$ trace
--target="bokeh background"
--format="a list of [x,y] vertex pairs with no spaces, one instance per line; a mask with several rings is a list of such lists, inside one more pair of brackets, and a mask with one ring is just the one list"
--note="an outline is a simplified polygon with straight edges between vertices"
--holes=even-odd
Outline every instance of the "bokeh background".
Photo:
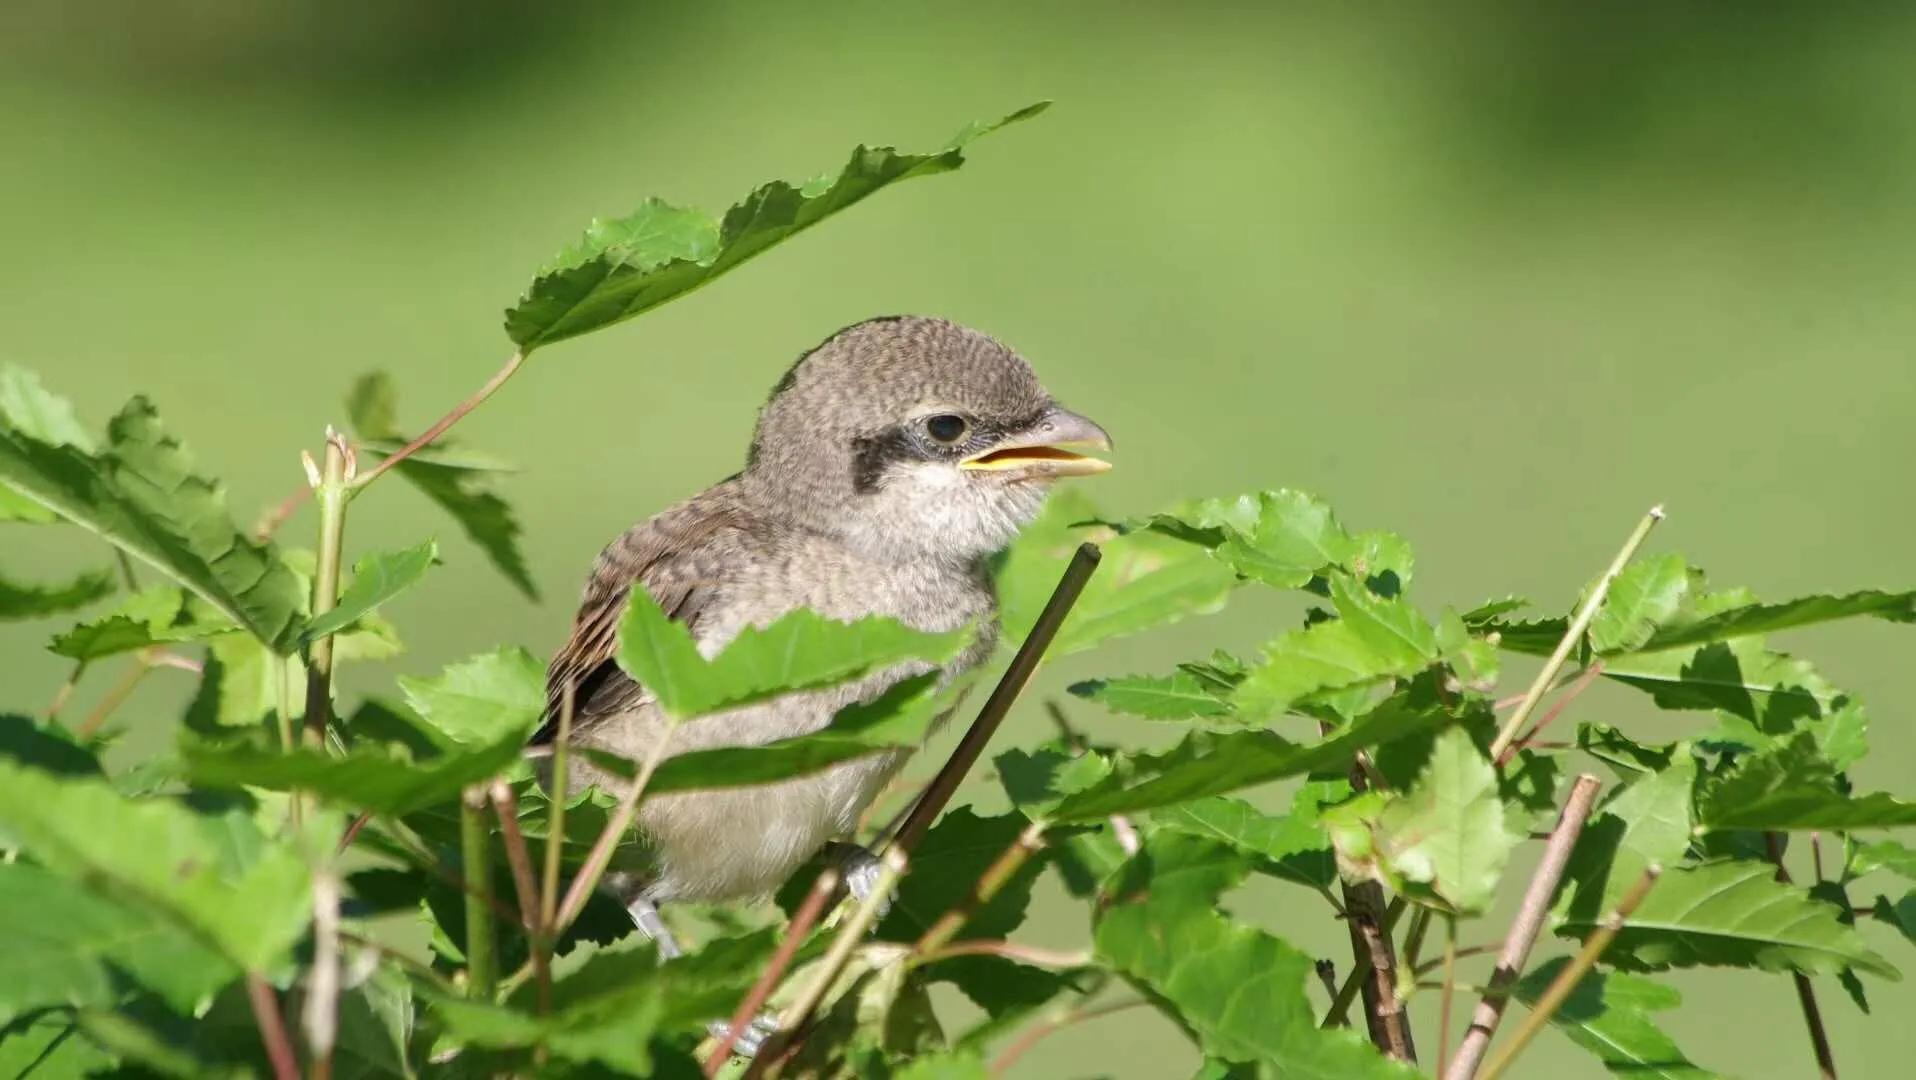
[[[536,267],[594,216],[622,214],[647,194],[720,209],[762,179],[835,169],[855,141],[929,149],[966,121],[1055,97],[1051,113],[982,142],[964,172],[893,189],[708,289],[625,327],[549,349],[459,433],[524,467],[502,487],[519,508],[540,603],[518,596],[436,510],[395,484],[354,504],[349,543],[354,553],[442,536],[447,564],[391,609],[412,647],[400,669],[424,672],[504,640],[547,654],[562,637],[578,582],[597,548],[625,526],[737,469],[762,395],[798,353],[839,326],[882,312],[938,312],[997,334],[1031,357],[1058,395],[1117,434],[1120,468],[1092,489],[1109,512],[1140,513],[1177,497],[1289,485],[1322,492],[1353,526],[1395,528],[1418,545],[1420,601],[1429,609],[1515,591],[1562,608],[1648,505],[1665,500],[1672,516],[1653,540],[1765,595],[1911,583],[1911,462],[1916,460],[1916,8],[1892,4],[1354,5],[1187,3],[528,4],[503,0],[98,2],[13,0],[0,15],[0,358],[34,367],[96,422],[144,391],[229,489],[242,521],[290,492],[353,376],[383,368],[399,380],[402,421],[415,431],[479,383],[509,352],[498,317]],[[1682,974],[1686,1006],[1662,1021],[1697,1062],[1744,1077],[1802,1075],[1811,1063],[1785,976]],[[1916,693],[1909,631],[1871,622],[1787,639],[1875,708],[1864,786],[1911,791]],[[1024,1060],[1020,1075],[1186,1076],[1197,1059],[1166,1023],[1135,1011],[1061,1033]],[[1900,1075],[1916,1048],[1916,989],[1873,984],[1873,1020],[1819,979],[1839,1061],[1851,1076]],[[1255,601],[1045,674],[1047,691],[1086,674],[1155,669],[1215,642],[1248,649],[1278,627]],[[65,671],[37,650],[48,625],[0,625],[0,707],[40,709]],[[1329,956],[1343,937],[1306,894],[1272,889],[1236,897],[1234,908]],[[67,534],[13,528],[2,539],[8,571],[47,575],[100,562]],[[1693,725],[1626,693],[1593,693],[1575,711],[1653,735]],[[1551,1037],[1529,1060],[1527,1075],[1599,1075],[1590,1058]],[[125,716],[161,730],[186,690],[151,678]],[[1030,932],[1061,946],[1083,940],[1081,915],[1046,896]],[[1045,737],[1035,706],[1015,717],[1006,744]],[[1864,932],[1908,968],[1908,948],[1874,925]]]

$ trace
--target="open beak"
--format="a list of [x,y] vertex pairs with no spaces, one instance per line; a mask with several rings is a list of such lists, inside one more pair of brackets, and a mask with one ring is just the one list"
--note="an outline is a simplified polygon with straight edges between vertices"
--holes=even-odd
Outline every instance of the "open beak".
[[959,468],[978,471],[1020,471],[1030,476],[1061,477],[1096,475],[1113,467],[1107,461],[1076,452],[1074,448],[1108,451],[1112,448],[1111,438],[1098,424],[1083,416],[1055,407],[1039,423],[1024,431],[1008,436],[990,449],[960,462]]

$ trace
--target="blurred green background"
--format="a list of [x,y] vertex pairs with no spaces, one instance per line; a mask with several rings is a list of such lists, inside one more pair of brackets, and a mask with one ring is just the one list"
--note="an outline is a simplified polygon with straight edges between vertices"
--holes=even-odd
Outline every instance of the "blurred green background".
[[[1562,608],[1652,501],[1672,510],[1653,542],[1775,599],[1810,590],[1910,586],[1916,323],[1916,8],[1886,4],[1366,5],[409,3],[213,0],[176,4],[14,1],[0,17],[0,307],[8,327],[0,358],[34,367],[99,423],[133,391],[149,393],[246,520],[299,485],[298,449],[315,446],[354,375],[385,368],[400,382],[402,422],[416,430],[478,384],[509,352],[498,316],[540,263],[595,215],[623,214],[647,194],[720,209],[762,179],[832,170],[858,140],[929,149],[966,121],[1055,97],[1051,113],[981,143],[963,174],[899,186],[709,289],[628,326],[545,351],[459,434],[524,466],[508,483],[544,603],[527,603],[414,493],[386,484],[352,508],[353,553],[442,536],[447,564],[391,609],[412,647],[400,668],[421,672],[505,640],[547,654],[561,639],[589,559],[622,528],[740,467],[755,406],[795,355],[839,326],[882,312],[940,313],[995,333],[1030,357],[1058,395],[1116,433],[1119,469],[1090,489],[1111,513],[1143,512],[1177,497],[1289,485],[1324,493],[1354,526],[1395,528],[1417,544],[1424,607],[1517,591]],[[1742,1076],[1803,1075],[1811,1065],[1786,977],[1690,973],[1668,1028],[1696,1062]],[[1871,622],[1785,639],[1876,710],[1862,786],[1912,790],[1910,633]],[[1026,1059],[1018,1075],[1184,1076],[1197,1059],[1166,1022],[1134,1011],[1057,1034]],[[1819,979],[1839,1061],[1850,1076],[1901,1075],[1916,1048],[1916,989],[1873,984],[1873,1020]],[[1253,599],[1224,615],[1060,665],[1047,690],[1086,674],[1157,669],[1217,642],[1248,649],[1279,626],[1274,609]],[[49,625],[0,626],[5,708],[41,710],[65,671],[37,649]],[[1237,897],[1237,909],[1346,964],[1341,932],[1303,892],[1270,889]],[[41,575],[102,562],[65,531],[6,531],[7,570]],[[1596,693],[1574,711],[1655,734],[1692,725],[1626,693]],[[184,677],[162,671],[135,698],[134,723],[168,724]],[[1048,897],[1029,933],[1061,946],[1083,940],[1082,914]],[[1598,1075],[1589,1058],[1549,1036],[1526,1075]],[[1008,745],[1048,733],[1034,699],[1002,737]],[[1907,967],[1909,950],[1874,925],[1864,933]]]

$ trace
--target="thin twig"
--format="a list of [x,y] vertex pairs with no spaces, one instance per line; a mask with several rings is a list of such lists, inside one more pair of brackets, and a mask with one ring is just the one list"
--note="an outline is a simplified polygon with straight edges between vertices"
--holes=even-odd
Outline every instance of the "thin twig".
[[956,957],[982,955],[1009,959],[1032,966],[1055,969],[1080,968],[1093,962],[1090,953],[1084,950],[1070,951],[1048,949],[1003,940],[973,939],[954,943],[920,954],[914,962],[921,966]]
[[1601,785],[1599,778],[1585,773],[1576,779],[1547,842],[1544,855],[1531,878],[1518,913],[1508,931],[1488,985],[1490,991],[1478,1002],[1469,1028],[1444,1073],[1445,1080],[1469,1080],[1482,1061],[1507,1006],[1507,988],[1521,976],[1573,850],[1592,811]]
[[435,876],[441,883],[459,891],[470,901],[475,900],[486,905],[496,918],[512,921],[517,916],[486,889],[482,891],[474,888],[461,874],[449,868],[420,841],[409,834],[401,822],[389,818],[381,819],[386,828],[384,834],[414,857],[420,867]]
[[1582,979],[1598,961],[1605,950],[1657,882],[1662,868],[1653,862],[1626,892],[1612,912],[1586,940],[1582,948],[1558,974],[1538,1000],[1509,1042],[1486,1064],[1481,1073],[1484,1080],[1494,1080],[1503,1074],[1556,1012]]
[[[1822,1080],[1835,1080],[1837,1073],[1832,1050],[1813,986],[1808,976],[1800,972],[1792,972],[1800,1008],[1803,1013],[1819,1071]],[[1776,880],[1789,885],[1792,880],[1783,862],[1784,850],[1781,833],[1768,831],[1765,835],[1766,848],[1769,858],[1777,867]],[[1817,875],[1820,882],[1820,865]]]
[[332,1058],[337,1028],[340,981],[339,931],[340,883],[330,870],[323,870],[313,876],[313,955],[303,1012],[303,1020],[312,1080],[328,1080],[332,1071]]
[[766,1069],[794,1055],[803,1047],[814,1013],[846,967],[854,951],[877,920],[880,907],[884,904],[907,866],[908,854],[895,843],[880,855],[880,871],[871,890],[840,926],[814,977],[780,1019],[780,1027],[755,1056],[743,1080],[752,1080],[763,1075]]
[[1587,666],[1578,677],[1571,682],[1563,694],[1554,700],[1551,707],[1538,722],[1513,743],[1497,761],[1500,766],[1505,764],[1525,748],[1536,744],[1538,736],[1554,722],[1577,697],[1590,687],[1601,674],[1604,668],[1603,662],[1599,660]]
[[94,708],[74,730],[75,737],[83,741],[93,736],[115,710],[127,700],[152,668],[143,656],[135,655],[133,664],[103,696]]
[[[1501,943],[1487,944],[1458,948],[1455,954],[1455,959],[1464,959],[1499,951],[1502,947]],[[1422,962],[1411,972],[1415,976],[1423,976],[1442,967],[1445,961],[1442,957]]]
[[785,936],[773,956],[733,1013],[725,1033],[719,1039],[703,1064],[704,1076],[715,1078],[728,1060],[737,1038],[760,1012],[837,893],[842,873],[835,867],[829,867],[821,872],[789,923]]
[[1815,884],[1822,885],[1825,880],[1824,874],[1822,846],[1820,832],[1813,830],[1809,834],[1809,838],[1812,855],[1812,866]]
[[[1402,1002],[1397,999],[1396,952],[1390,937],[1391,928],[1404,906],[1401,896],[1384,911],[1382,888],[1374,881],[1342,883],[1345,919],[1352,947],[1354,967],[1351,976],[1361,991],[1368,1033],[1373,1043],[1389,1057],[1414,1063],[1416,1055],[1412,1030]],[[1353,790],[1359,793],[1370,790],[1375,782],[1360,758],[1349,770],[1348,777]],[[1342,1009],[1348,1009],[1349,1001],[1345,998]]]
[[596,839],[580,872],[573,878],[550,928],[551,938],[556,941],[585,908],[590,896],[609,864],[615,849],[632,823],[649,780],[662,760],[675,728],[669,729],[652,744],[633,783]]
[[276,1080],[299,1080],[299,1068],[292,1044],[278,1006],[277,996],[272,987],[262,976],[249,973],[246,978],[249,1002],[260,1037],[272,1066]]
[[[1372,952],[1367,945],[1355,952],[1353,968],[1338,991],[1321,1025],[1324,1029],[1348,1024],[1348,1010],[1360,991],[1373,981],[1371,977],[1376,968]],[[1386,945],[1397,921],[1408,904],[1402,897],[1393,900],[1383,913],[1378,925],[1379,932]],[[1358,938],[1358,931],[1353,927],[1352,932],[1354,941]]]
[[1041,1040],[1069,1026],[1115,1013],[1147,1005],[1145,999],[1130,999],[1100,1006],[1078,1007],[1057,1018],[1029,1027],[989,1065],[991,1076],[1001,1076],[1020,1058]]
[[60,713],[68,702],[88,668],[90,661],[82,659],[76,662],[66,680],[61,684],[47,708],[46,715],[49,721],[57,720]]
[[[1336,977],[1336,966],[1334,961],[1328,958],[1319,958],[1314,963],[1314,971],[1323,986],[1328,997],[1334,1000],[1339,992],[1339,986]],[[1348,1026],[1346,1022],[1337,1026]]]
[[[314,486],[320,513],[316,566],[312,586],[311,608],[313,619],[326,615],[336,607],[340,585],[346,505],[354,469],[354,458],[342,435],[328,426],[320,482]],[[333,660],[333,636],[325,633],[307,644],[308,675],[305,720],[309,742],[323,749],[330,719]]]
[[462,870],[467,892],[465,904],[467,980],[468,996],[482,1000],[491,999],[497,986],[498,972],[494,910],[491,901],[491,850],[484,817],[485,789],[476,785],[463,792],[460,802],[460,823]]
[[553,940],[557,940],[553,929],[556,918],[564,841],[564,823],[568,790],[568,751],[575,704],[575,688],[573,680],[566,680],[562,688],[557,730],[553,745],[548,828],[540,896],[540,927]]
[[352,483],[354,488],[362,488],[370,484],[396,465],[428,446],[487,399],[517,371],[524,361],[525,354],[523,350],[516,352],[477,390],[419,436],[387,457]]
[[1402,982],[1407,976],[1413,977],[1418,967],[1422,949],[1434,911],[1430,908],[1420,906],[1413,916],[1413,920],[1407,932],[1402,951],[1398,977]]
[[1456,962],[1459,956],[1457,945],[1457,921],[1454,915],[1446,914],[1446,945],[1441,963],[1443,974],[1441,982],[1438,1061],[1446,1061],[1450,1055],[1448,1049],[1451,1030],[1456,986]]
[[1515,711],[1504,723],[1490,749],[1492,761],[1501,760],[1583,636],[1614,581],[1633,557],[1653,528],[1665,515],[1662,506],[1655,506],[1648,512],[1628,538],[1616,557],[1581,605],[1562,639],[1538,674]]
[[978,910],[991,901],[1035,853],[1044,847],[1044,822],[1031,822],[979,877],[966,897],[938,918],[923,934],[913,947],[912,953],[917,956],[935,952],[947,945]]
[[270,539],[287,520],[312,496],[313,490],[310,486],[301,486],[297,490],[262,514],[255,526],[254,535],[256,540],[262,542]]
[[1051,596],[976,719],[906,818],[891,846],[911,852],[954,793],[1034,673],[1045,652],[1101,559],[1096,544],[1081,543]]
[[549,941],[545,936],[540,918],[540,897],[534,877],[527,845],[519,825],[516,798],[510,785],[502,780],[494,780],[490,790],[491,800],[498,818],[520,908],[522,925],[528,940],[531,962],[537,982],[541,1013],[549,1009],[551,989]]

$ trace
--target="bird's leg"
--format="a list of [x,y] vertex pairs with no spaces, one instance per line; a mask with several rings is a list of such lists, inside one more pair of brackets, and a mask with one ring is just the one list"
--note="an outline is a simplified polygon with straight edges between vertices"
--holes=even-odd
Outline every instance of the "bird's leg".
[[[856,900],[864,902],[876,889],[882,868],[881,860],[871,851],[855,843],[832,841],[826,844],[826,855],[837,862],[848,893]],[[889,912],[890,900],[887,896],[879,902],[878,915],[882,917]]]
[[[653,942],[662,961],[677,959],[683,955],[683,950],[661,916],[656,902],[643,894],[627,904],[627,911],[638,930]],[[778,1028],[777,1015],[767,1012],[756,1016],[733,1041],[733,1053],[748,1058],[755,1056],[762,1045]],[[711,1021],[707,1027],[712,1037],[723,1039],[730,1029],[726,1021]]]

